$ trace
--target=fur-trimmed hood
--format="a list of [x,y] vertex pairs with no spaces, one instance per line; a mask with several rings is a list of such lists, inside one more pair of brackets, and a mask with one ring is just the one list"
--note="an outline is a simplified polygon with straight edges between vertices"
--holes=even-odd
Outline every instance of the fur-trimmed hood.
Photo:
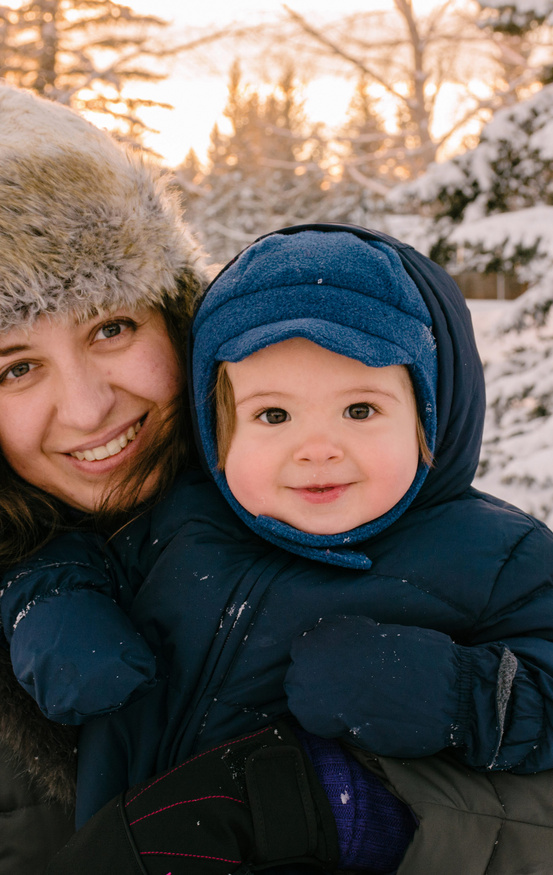
[[138,153],[124,147],[71,110],[0,82],[0,331],[31,322],[37,315],[73,313],[87,317],[107,307],[157,305],[167,298],[177,298],[184,285],[196,292],[203,281],[198,248],[182,221],[177,195],[170,188],[167,175]]
[[0,647],[0,740],[3,756],[8,756],[16,772],[28,776],[45,802],[62,804],[69,810],[73,806],[75,793],[77,732],[76,728],[53,723],[45,718],[34,701],[18,683],[13,673],[9,656],[4,648]]

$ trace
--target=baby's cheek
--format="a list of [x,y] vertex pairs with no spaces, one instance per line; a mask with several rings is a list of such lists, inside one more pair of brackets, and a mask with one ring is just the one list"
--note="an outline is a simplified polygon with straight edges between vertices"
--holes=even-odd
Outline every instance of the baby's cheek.
[[247,455],[236,448],[231,447],[225,465],[225,473],[228,485],[233,495],[240,504],[252,513],[256,512],[251,508],[252,497],[255,493],[254,485],[252,475],[252,466],[247,464]]

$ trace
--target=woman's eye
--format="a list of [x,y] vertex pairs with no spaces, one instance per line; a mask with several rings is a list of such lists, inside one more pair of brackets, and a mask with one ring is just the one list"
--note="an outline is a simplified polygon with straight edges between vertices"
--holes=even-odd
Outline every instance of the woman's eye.
[[132,327],[131,323],[126,320],[117,320],[102,324],[97,331],[94,339],[96,340],[110,339],[119,336],[127,330]]
[[31,371],[34,366],[30,363],[26,362],[21,362],[12,366],[1,375],[0,381],[12,381],[25,376]]
[[269,408],[261,413],[257,418],[262,421],[269,424],[280,424],[290,419],[289,414],[284,409],[278,408]]
[[356,420],[364,420],[370,418],[374,413],[374,408],[367,403],[357,403],[347,407],[344,413],[345,418],[350,418]]

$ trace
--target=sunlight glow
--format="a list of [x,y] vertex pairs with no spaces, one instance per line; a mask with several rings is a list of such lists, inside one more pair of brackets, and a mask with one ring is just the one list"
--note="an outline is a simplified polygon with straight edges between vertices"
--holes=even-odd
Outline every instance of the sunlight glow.
[[[148,87],[140,86],[140,96],[167,102],[175,106],[172,111],[154,109],[143,110],[142,115],[146,122],[160,133],[146,135],[144,139],[146,145],[160,154],[171,167],[181,163],[192,147],[201,161],[205,161],[212,128],[216,122],[224,131],[225,121],[222,115],[227,95],[227,75],[208,75],[200,72],[185,74],[181,65],[168,80]],[[230,23],[239,21],[251,25],[258,21],[273,20],[283,12],[283,3],[279,0],[207,0],[201,3],[184,3],[180,0],[158,0],[155,6],[155,14],[172,21],[172,26],[186,38],[186,28],[215,26],[219,29]],[[354,80],[328,75],[317,77],[305,86],[305,107],[310,119],[331,128],[345,122],[348,105],[355,87]],[[317,23],[355,13],[393,8],[393,0],[342,0],[338,8],[335,0],[287,0],[288,7]],[[424,14],[436,6],[439,0],[412,0],[416,13]],[[151,0],[131,0],[131,5],[137,12],[147,14],[152,12]],[[139,93],[136,87],[132,93]]]
[[[207,62],[201,67],[174,61],[168,79],[155,83],[130,83],[124,88],[127,95],[170,104],[174,110],[153,107],[140,109],[140,115],[153,131],[144,135],[145,145],[159,154],[164,162],[173,168],[183,161],[190,149],[194,149],[200,161],[205,162],[212,129],[216,122],[224,131],[225,123],[223,112],[227,97],[228,72],[209,71]],[[179,0],[157,0],[153,8],[151,0],[130,0],[130,5],[137,13],[157,15],[171,23],[172,40],[186,42],[191,33],[206,32],[211,28],[221,30],[235,21],[250,25],[257,22],[274,20],[283,14],[283,3],[279,0],[206,0],[198,4]],[[321,123],[328,129],[336,128],[345,121],[348,107],[355,86],[354,77],[348,78],[328,74],[315,77],[304,87],[305,109],[311,121]],[[338,8],[335,0],[287,0],[287,6],[317,24],[355,13],[391,9],[394,0],[342,0]],[[436,5],[440,0],[412,0],[415,11],[423,15]],[[388,97],[383,97],[381,105],[392,126],[395,109]],[[89,115],[90,120],[109,129],[113,124],[110,118]],[[4,4],[14,8],[21,5],[22,0],[4,0]],[[209,50],[205,49],[203,57],[209,59]],[[220,59],[214,46],[214,59]]]

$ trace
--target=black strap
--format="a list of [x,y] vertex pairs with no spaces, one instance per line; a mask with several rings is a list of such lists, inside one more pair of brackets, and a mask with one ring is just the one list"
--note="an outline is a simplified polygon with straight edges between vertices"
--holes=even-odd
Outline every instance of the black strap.
[[259,750],[249,758],[246,764],[246,782],[254,829],[256,849],[256,863],[313,856],[317,846],[317,822],[308,780],[300,752],[295,748],[286,746],[278,749],[268,748]]

